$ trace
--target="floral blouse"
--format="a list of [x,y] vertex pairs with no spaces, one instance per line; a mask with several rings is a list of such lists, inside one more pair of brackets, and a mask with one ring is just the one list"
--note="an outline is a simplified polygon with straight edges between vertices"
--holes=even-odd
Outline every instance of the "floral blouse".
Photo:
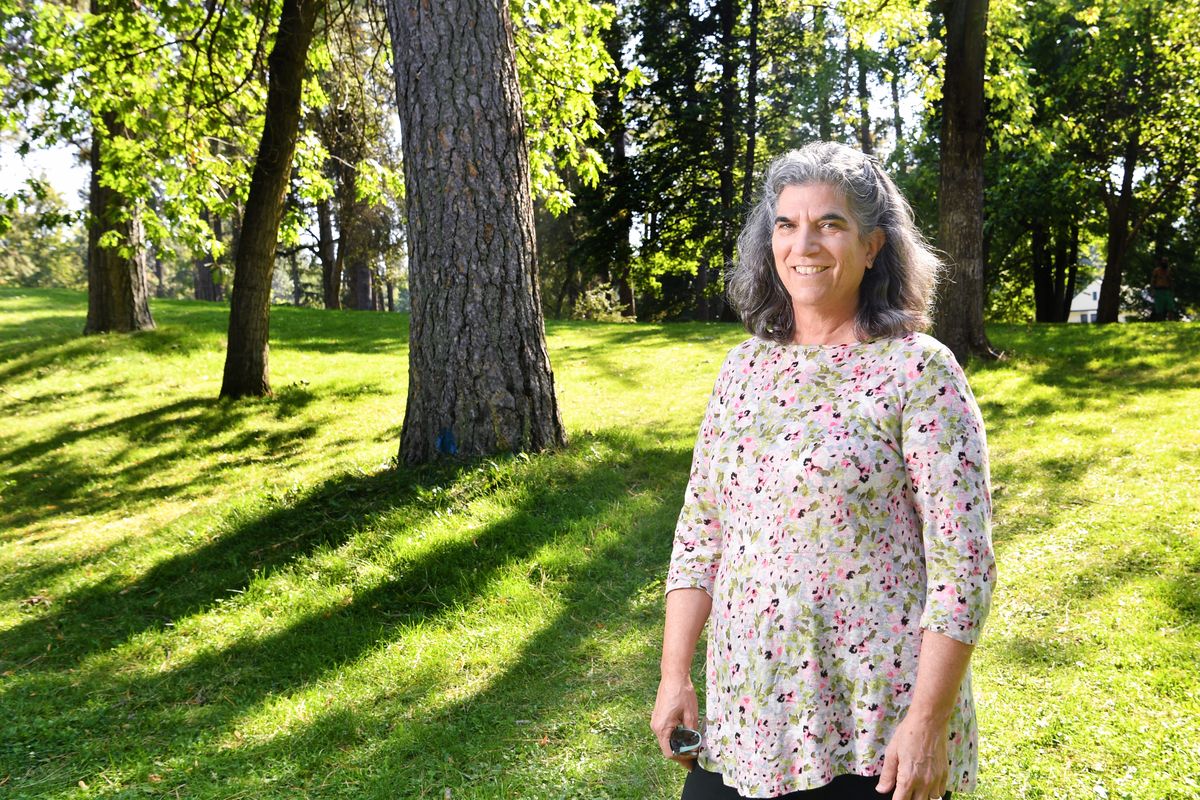
[[[847,345],[807,346],[750,339],[732,349],[722,366],[695,445],[691,473],[678,521],[666,590],[699,586],[712,596],[707,655],[705,743],[698,760],[746,797],[767,798],[824,785],[840,774],[880,775],[887,744],[911,701],[923,628],[972,645],[979,639],[996,576],[990,537],[991,504],[986,443],[980,412],[963,372],[948,348],[927,335],[916,333]],[[949,730],[950,791],[971,791],[976,781],[977,733],[969,672],[958,695]]]

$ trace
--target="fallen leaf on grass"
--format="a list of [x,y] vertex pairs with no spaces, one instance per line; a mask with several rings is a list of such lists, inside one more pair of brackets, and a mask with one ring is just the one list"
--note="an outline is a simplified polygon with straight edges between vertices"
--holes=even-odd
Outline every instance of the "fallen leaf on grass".
[[53,601],[51,597],[43,594],[36,594],[21,601],[19,605],[32,608],[40,606],[47,607],[51,605]]

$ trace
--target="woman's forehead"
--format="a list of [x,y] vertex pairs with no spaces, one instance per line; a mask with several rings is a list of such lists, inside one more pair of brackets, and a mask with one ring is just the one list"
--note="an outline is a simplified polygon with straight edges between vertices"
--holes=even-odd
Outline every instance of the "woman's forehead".
[[843,192],[838,188],[829,184],[813,183],[814,184],[790,185],[783,187],[777,199],[776,206],[778,215],[791,217],[802,213],[811,217],[821,217],[828,213],[835,213],[841,216],[850,217],[849,205]]

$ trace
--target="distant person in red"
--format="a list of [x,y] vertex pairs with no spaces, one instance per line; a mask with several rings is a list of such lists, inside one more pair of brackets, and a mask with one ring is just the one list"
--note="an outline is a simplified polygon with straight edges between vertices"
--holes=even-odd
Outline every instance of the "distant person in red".
[[1160,256],[1151,276],[1151,285],[1153,296],[1153,305],[1152,320],[1160,321],[1177,318],[1177,313],[1173,288],[1172,274],[1167,259]]

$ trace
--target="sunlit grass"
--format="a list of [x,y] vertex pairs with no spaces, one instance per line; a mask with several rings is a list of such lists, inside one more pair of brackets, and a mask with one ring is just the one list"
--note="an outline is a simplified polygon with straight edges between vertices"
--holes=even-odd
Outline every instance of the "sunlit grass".
[[[226,312],[219,304],[155,302],[158,332],[82,338],[84,298],[71,292],[0,291],[0,797],[72,797],[665,798],[676,796],[682,773],[660,759],[645,724],[655,688],[665,566],[698,421],[721,359],[745,335],[732,325],[546,325],[556,386],[571,445],[561,452],[392,471],[406,391],[407,326],[403,316],[275,308],[272,320],[272,399],[233,404],[218,402]],[[1010,359],[969,370],[990,430],[1001,585],[974,668],[981,716],[981,798],[1198,798],[1200,612],[1200,335],[1189,325],[1141,325],[1006,327],[991,331]]]

